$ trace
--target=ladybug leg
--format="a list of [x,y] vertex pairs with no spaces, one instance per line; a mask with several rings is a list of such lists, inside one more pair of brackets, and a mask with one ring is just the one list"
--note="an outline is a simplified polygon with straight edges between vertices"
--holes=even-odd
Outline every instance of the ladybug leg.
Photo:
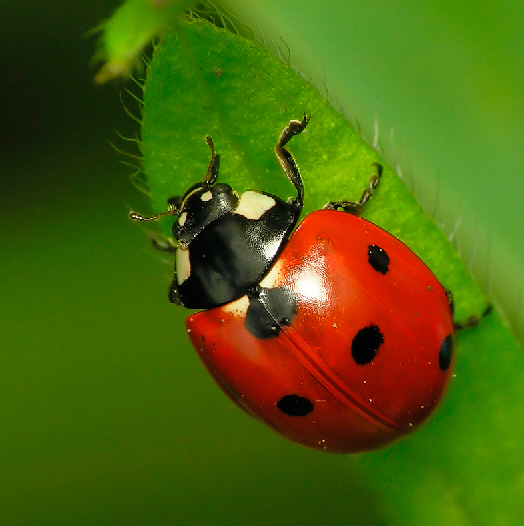
[[377,170],[370,176],[369,185],[363,192],[359,201],[355,202],[349,201],[334,201],[326,203],[323,208],[329,210],[338,210],[340,209],[350,214],[358,216],[362,214],[366,204],[372,196],[375,189],[378,187],[382,173],[383,168],[381,164],[377,163],[372,164]]
[[182,306],[183,305],[178,289],[178,281],[177,276],[176,269],[175,267],[175,271],[171,286],[170,286],[168,294],[168,298],[171,303]]
[[450,309],[452,316],[454,313],[454,300],[452,292],[448,289],[444,287],[444,291],[448,299]]
[[160,251],[164,252],[175,253],[178,247],[176,243],[173,238],[161,236],[161,235],[155,233],[151,235],[151,241],[154,248]]
[[275,153],[278,160],[289,181],[293,184],[297,191],[297,197],[292,201],[297,207],[301,209],[303,205],[304,195],[304,188],[303,181],[295,161],[292,155],[285,147],[292,137],[301,133],[305,129],[311,117],[305,114],[302,120],[291,120],[288,125],[282,130],[275,149]]
[[459,330],[473,327],[477,326],[483,318],[487,316],[493,309],[492,305],[490,303],[483,312],[479,315],[470,316],[469,318],[462,322],[454,322],[455,330]]
[[[486,308],[480,315],[475,315],[471,316],[462,322],[455,322],[454,325],[456,331],[463,329],[477,326],[483,318],[487,316],[492,310],[492,306],[490,303]],[[448,299],[451,313],[453,316],[454,312],[454,301],[452,292],[448,289],[444,287],[444,290]]]

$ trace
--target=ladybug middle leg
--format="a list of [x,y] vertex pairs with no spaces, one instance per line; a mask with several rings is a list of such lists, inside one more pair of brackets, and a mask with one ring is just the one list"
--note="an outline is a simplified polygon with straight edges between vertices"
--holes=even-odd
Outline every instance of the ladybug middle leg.
[[377,170],[370,176],[369,185],[363,192],[359,201],[355,202],[346,200],[342,201],[332,201],[325,204],[323,208],[325,210],[342,210],[356,216],[361,216],[366,204],[372,196],[374,190],[378,187],[382,173],[383,168],[381,164],[377,163],[373,163],[372,166]]

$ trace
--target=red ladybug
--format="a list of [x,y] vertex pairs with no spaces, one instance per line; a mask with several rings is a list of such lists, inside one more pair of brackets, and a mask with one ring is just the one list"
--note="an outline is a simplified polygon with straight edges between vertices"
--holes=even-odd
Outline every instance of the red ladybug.
[[167,214],[177,217],[173,229],[176,269],[169,300],[188,308],[205,310],[187,317],[186,324],[190,340],[215,381],[238,406],[290,439],[310,447],[333,452],[347,453],[377,449],[417,428],[437,406],[453,371],[454,329],[450,296],[423,262],[399,240],[372,223],[358,217],[379,182],[381,166],[372,177],[359,202],[335,201],[308,215],[295,230],[303,206],[304,188],[296,163],[284,145],[307,126],[309,116],[300,121],[293,120],[281,133],[275,152],[286,175],[297,191],[297,197],[286,201],[265,192],[247,191],[239,196],[228,184],[216,183],[219,161],[210,138],[206,139],[211,150],[211,160],[205,180],[190,187],[183,196],[169,199],[169,212],[148,218],[132,213],[134,220],[151,220]]

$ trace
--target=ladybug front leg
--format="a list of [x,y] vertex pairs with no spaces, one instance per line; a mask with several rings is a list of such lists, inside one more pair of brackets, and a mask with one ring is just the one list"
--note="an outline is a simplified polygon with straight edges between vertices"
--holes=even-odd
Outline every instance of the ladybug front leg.
[[299,209],[302,209],[304,197],[304,188],[303,181],[295,161],[292,155],[285,147],[292,137],[301,133],[305,128],[312,116],[304,114],[302,121],[296,120],[291,120],[288,125],[283,129],[281,133],[275,149],[275,153],[280,164],[288,179],[297,190],[297,198],[292,201]]
[[323,209],[328,210],[338,210],[340,209],[353,215],[360,216],[364,209],[366,204],[372,196],[374,190],[378,187],[382,173],[383,166],[377,162],[372,164],[377,170],[370,176],[369,185],[363,192],[359,201],[355,202],[349,201],[335,201],[329,202],[324,205]]

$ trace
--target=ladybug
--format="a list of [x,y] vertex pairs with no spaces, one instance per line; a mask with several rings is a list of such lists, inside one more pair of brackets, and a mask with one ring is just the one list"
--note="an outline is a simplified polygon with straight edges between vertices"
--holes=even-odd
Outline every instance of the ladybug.
[[274,149],[281,167],[298,194],[286,201],[268,193],[249,190],[240,195],[227,184],[217,182],[219,160],[210,137],[205,137],[212,157],[204,180],[191,186],[182,196],[170,198],[168,212],[148,218],[131,211],[130,218],[146,222],[168,214],[175,217],[172,246],[166,247],[175,252],[175,273],[169,294],[170,302],[201,311],[190,315],[186,321],[188,335],[201,360],[220,387],[240,407],[291,440],[312,448],[345,454],[381,448],[418,427],[433,412],[445,390],[453,371],[455,330],[451,297],[424,263],[398,239],[359,215],[379,184],[382,168],[377,163],[369,184],[358,202],[334,201],[309,214],[297,227],[304,200],[304,186],[297,164],[285,145],[308,126],[309,115],[300,120],[293,120],[283,130]]

